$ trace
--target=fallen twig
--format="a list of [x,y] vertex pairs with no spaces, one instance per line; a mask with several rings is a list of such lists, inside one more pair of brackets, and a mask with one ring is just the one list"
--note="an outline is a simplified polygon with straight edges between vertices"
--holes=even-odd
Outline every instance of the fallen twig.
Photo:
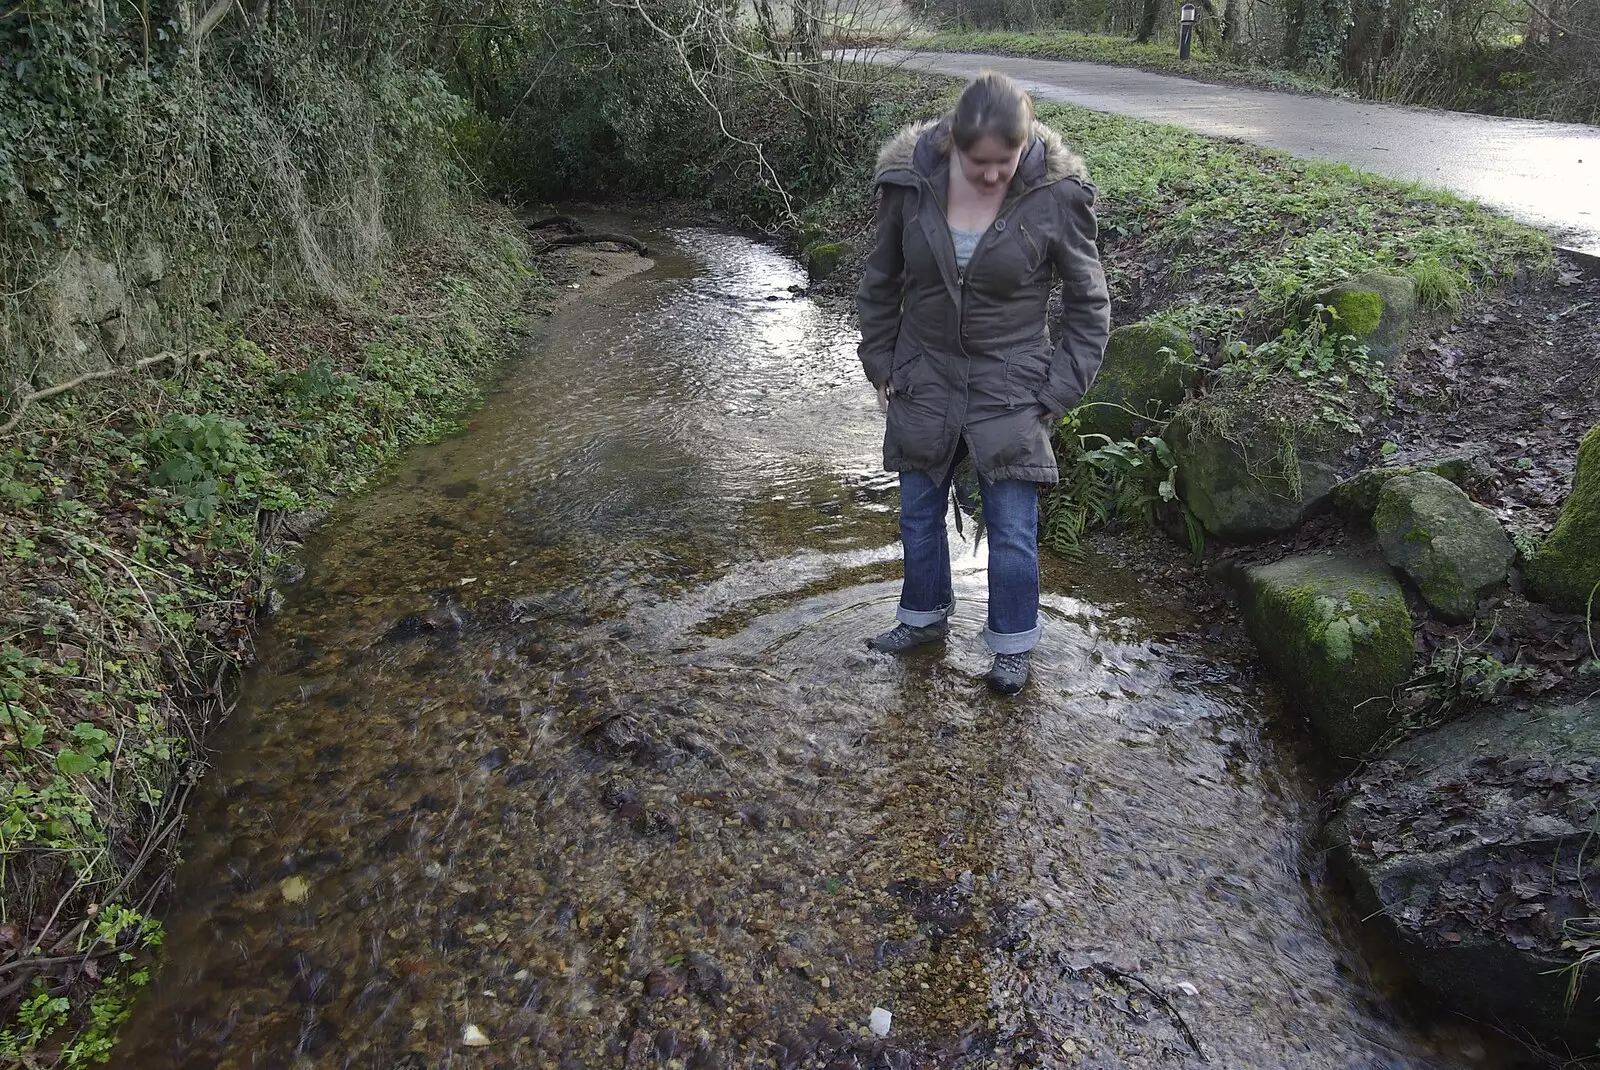
[[633,249],[641,256],[649,256],[649,249],[642,241],[629,235],[616,233],[575,233],[546,239],[545,249],[583,244],[616,243]]
[[190,354],[169,351],[135,361],[131,366],[118,367],[85,373],[66,382],[21,396],[17,410],[7,422],[0,426],[0,435],[7,434],[19,424],[23,415],[30,405],[71,390],[87,382],[111,378],[142,369],[169,360],[181,361],[191,356],[207,356],[214,350],[205,350]]
[[1096,963],[1095,968],[1112,978],[1137,984],[1155,1001],[1172,1016],[1181,1034],[1203,1063],[1210,1063],[1208,1058],[1182,1015],[1166,996],[1135,974],[1127,973],[1105,963]]

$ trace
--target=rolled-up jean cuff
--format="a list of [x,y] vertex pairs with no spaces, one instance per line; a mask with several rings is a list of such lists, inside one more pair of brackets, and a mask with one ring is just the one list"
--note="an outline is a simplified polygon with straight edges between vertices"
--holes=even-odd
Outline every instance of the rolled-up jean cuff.
[[915,611],[907,609],[903,606],[897,606],[896,617],[899,622],[912,627],[926,627],[940,623],[954,614],[954,602],[942,608],[930,611]]
[[1029,652],[1036,646],[1042,634],[1042,623],[1027,631],[1015,633],[996,633],[986,627],[983,632],[983,639],[989,650],[996,654],[1015,654]]

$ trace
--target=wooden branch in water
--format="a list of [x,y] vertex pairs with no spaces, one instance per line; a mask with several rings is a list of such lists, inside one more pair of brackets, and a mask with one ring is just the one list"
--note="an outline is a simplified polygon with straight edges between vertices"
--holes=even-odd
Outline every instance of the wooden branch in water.
[[575,218],[557,213],[542,217],[527,223],[528,228],[536,230],[559,226],[565,229],[570,233],[578,233],[583,231],[583,225]]
[[1168,998],[1138,975],[1126,972],[1104,963],[1097,963],[1093,966],[1103,974],[1114,979],[1137,984],[1159,1005],[1173,1017],[1180,1033],[1202,1062],[1209,1064],[1209,1059],[1185,1019]]
[[[66,382],[21,396],[19,406],[9,421],[0,426],[0,435],[7,434],[15,428],[30,405],[71,390],[87,382],[115,377],[169,360],[183,360],[188,354],[169,351],[136,361],[131,367],[119,367],[86,373]],[[193,355],[204,356],[213,351],[207,350]]]
[[583,244],[614,243],[629,247],[642,256],[649,256],[648,247],[640,240],[629,235],[616,233],[580,233],[558,236],[546,240],[546,249],[564,246],[571,246]]

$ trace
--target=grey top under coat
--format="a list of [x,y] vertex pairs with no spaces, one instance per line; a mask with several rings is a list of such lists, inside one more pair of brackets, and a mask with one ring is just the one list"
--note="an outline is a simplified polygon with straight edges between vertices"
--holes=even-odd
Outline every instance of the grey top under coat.
[[951,226],[950,231],[954,247],[957,265],[959,270],[964,272],[978,243],[982,236],[984,230],[964,230]]

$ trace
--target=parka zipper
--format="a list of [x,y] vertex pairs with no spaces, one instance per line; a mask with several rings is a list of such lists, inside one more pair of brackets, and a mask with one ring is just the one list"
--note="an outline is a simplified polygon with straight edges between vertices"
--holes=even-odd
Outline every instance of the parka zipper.
[[[957,322],[957,344],[970,361],[970,355],[966,353],[964,342],[964,315],[965,281],[973,266],[979,253],[985,246],[990,231],[996,230],[996,225],[1004,221],[1009,221],[1009,217],[1016,211],[1024,198],[1044,185],[1036,185],[1020,193],[1008,207],[1004,207],[993,222],[986,228],[969,259],[966,270],[958,269]],[[951,251],[952,259],[954,256],[953,237],[949,236],[949,225],[947,219],[945,228]]]

